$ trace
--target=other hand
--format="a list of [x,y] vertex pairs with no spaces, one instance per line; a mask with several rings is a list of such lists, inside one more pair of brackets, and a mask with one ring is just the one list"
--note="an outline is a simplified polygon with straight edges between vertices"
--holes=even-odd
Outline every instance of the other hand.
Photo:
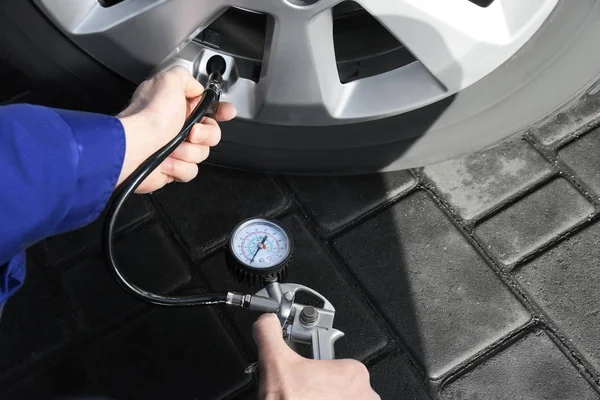
[[254,325],[254,337],[258,347],[260,379],[259,394],[259,399],[276,400],[302,399],[319,400],[351,399],[376,400],[381,399],[371,388],[368,370],[363,364],[357,361],[348,359],[338,360],[317,360],[307,359],[298,355],[283,340],[280,322],[274,314],[263,314]]
[[[126,151],[124,163],[118,182],[120,184],[147,158],[177,135],[183,126],[186,119],[199,102],[204,89],[200,83],[185,68],[178,66],[162,72],[141,84],[134,93],[131,104],[118,116],[124,128],[126,137]],[[217,145],[221,138],[221,131],[217,121],[227,121],[235,118],[236,110],[230,103],[220,103],[215,120],[211,118],[205,118],[193,127],[187,140],[180,145],[137,189],[135,193],[147,193],[157,190],[174,181],[187,182],[195,178],[198,172],[198,165],[208,157],[211,147]]]

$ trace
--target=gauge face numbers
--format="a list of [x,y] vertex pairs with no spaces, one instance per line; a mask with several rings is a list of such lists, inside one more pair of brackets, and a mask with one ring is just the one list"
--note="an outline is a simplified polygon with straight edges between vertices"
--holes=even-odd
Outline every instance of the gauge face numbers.
[[291,240],[285,229],[279,225],[271,221],[263,219],[253,219],[241,224],[233,233],[230,243],[230,249],[237,260],[247,267],[258,270],[271,269],[286,261],[290,253]]

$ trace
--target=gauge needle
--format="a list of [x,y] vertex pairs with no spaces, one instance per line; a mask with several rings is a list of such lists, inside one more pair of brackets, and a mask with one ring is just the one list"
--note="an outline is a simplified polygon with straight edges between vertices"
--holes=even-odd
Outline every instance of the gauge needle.
[[268,238],[268,236],[264,236],[264,237],[261,242],[261,243],[257,245],[257,249],[252,258],[250,262],[252,263],[260,250],[262,249],[264,244]]

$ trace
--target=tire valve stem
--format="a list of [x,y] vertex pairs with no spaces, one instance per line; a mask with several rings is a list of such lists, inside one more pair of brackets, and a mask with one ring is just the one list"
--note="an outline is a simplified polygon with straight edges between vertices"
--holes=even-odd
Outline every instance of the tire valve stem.
[[208,75],[208,80],[207,89],[210,89],[217,93],[217,101],[213,102],[206,114],[207,117],[215,118],[218,110],[220,96],[223,90],[223,74],[225,73],[227,66],[225,59],[219,55],[215,55],[208,60],[206,67]]

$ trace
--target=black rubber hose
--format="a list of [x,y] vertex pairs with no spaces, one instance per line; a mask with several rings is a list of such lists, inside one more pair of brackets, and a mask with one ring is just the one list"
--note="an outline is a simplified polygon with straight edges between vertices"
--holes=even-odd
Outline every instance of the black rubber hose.
[[187,306],[221,304],[226,303],[228,293],[213,293],[184,296],[165,296],[149,292],[139,287],[128,280],[118,267],[114,252],[115,243],[114,238],[114,233],[118,216],[128,198],[134,193],[137,188],[181,143],[185,141],[194,125],[198,122],[219,102],[219,93],[209,87],[204,93],[202,99],[185,122],[184,126],[177,136],[142,163],[121,185],[114,200],[109,207],[107,217],[104,224],[102,238],[103,252],[107,263],[111,268],[117,280],[126,291],[143,301],[162,306]]

